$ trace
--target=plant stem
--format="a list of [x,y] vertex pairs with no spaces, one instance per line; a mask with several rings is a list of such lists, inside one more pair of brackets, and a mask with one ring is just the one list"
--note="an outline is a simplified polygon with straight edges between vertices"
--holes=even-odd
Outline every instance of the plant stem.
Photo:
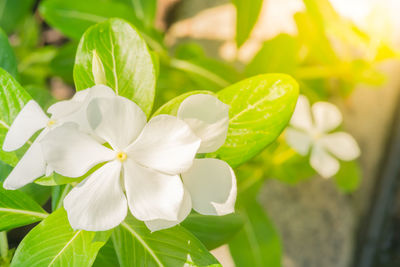
[[7,233],[6,231],[2,231],[1,233],[0,231],[0,254],[1,258],[7,258],[8,254],[8,248],[9,250],[8,244]]

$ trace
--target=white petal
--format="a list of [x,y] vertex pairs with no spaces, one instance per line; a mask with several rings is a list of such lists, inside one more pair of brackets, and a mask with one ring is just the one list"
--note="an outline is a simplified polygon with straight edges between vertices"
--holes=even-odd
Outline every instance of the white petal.
[[287,128],[285,134],[286,141],[290,147],[291,147],[301,155],[307,155],[311,144],[312,139],[311,138],[307,133],[291,128]]
[[204,215],[225,215],[234,212],[234,208],[236,199],[237,191],[236,177],[231,167],[225,162],[218,159],[205,158],[203,159],[195,159],[192,167],[186,172],[182,174],[183,183],[191,195],[193,209],[198,212]]
[[138,105],[124,97],[117,96],[110,98],[97,98],[92,100],[88,106],[87,113],[89,123],[92,129],[97,135],[105,140],[116,150],[122,150],[124,149],[135,140],[142,130],[146,123],[146,115],[140,108]]
[[63,203],[68,215],[69,221],[73,229],[81,229],[89,231],[103,231],[111,229],[117,226],[123,221],[127,214],[127,201],[122,188],[120,179],[121,169],[121,163],[117,161],[113,161],[106,164],[97,170],[77,186],[71,190],[65,198]]
[[11,151],[15,150],[19,148],[27,142],[34,133],[46,126],[49,119],[38,104],[34,100],[30,100],[23,108],[17,116],[8,131],[3,144],[3,151]]
[[128,158],[124,163],[124,179],[129,208],[132,214],[139,220],[146,221],[157,219],[177,220],[181,203],[183,199],[184,191],[182,181],[178,175],[166,175],[139,165],[134,162],[133,160]]
[[314,120],[315,127],[320,131],[323,132],[328,132],[335,129],[336,128],[341,124],[342,120],[342,116],[340,110],[334,105],[330,103],[326,102],[316,102],[312,107],[312,112]]
[[102,85],[97,85],[86,90],[78,91],[71,100],[61,101],[54,104],[47,111],[52,114],[52,119],[56,120],[56,121],[61,123],[66,122],[73,122],[77,123],[82,131],[89,133],[91,133],[89,125],[87,120],[87,114],[86,110],[88,105],[93,98],[100,97],[114,97],[115,95],[114,91],[110,88],[106,86]]
[[293,127],[307,131],[310,131],[313,127],[310,105],[308,100],[306,96],[300,95],[297,102],[295,109],[295,110],[290,121],[290,123]]
[[323,146],[331,153],[341,160],[348,161],[356,159],[360,154],[360,149],[357,143],[353,137],[349,134],[344,132],[338,132],[330,134],[323,137],[318,142]]
[[41,146],[38,141],[39,137],[32,144],[18,163],[11,172],[4,182],[3,187],[6,189],[17,189],[27,184],[32,182],[36,179],[44,175],[46,168],[46,164],[44,160]]
[[178,111],[178,118],[183,119],[191,128],[194,132],[201,140],[201,144],[198,153],[205,153],[214,152],[224,144],[226,139],[229,123],[229,106],[225,104],[212,95],[204,94],[197,94],[187,97],[181,104]]
[[43,137],[41,142],[45,158],[49,166],[55,171],[65,176],[72,177],[78,177],[83,175],[93,167],[99,163],[114,159],[116,155],[114,151],[103,146],[94,140],[93,138],[86,134],[78,131],[78,126],[74,123],[68,123],[56,128]]
[[329,178],[335,175],[338,171],[340,167],[338,160],[332,157],[329,153],[325,151],[323,147],[318,145],[314,145],[314,146],[311,153],[310,162],[311,166],[323,177],[325,178]]
[[127,150],[128,154],[141,164],[147,167],[169,174],[178,174],[183,172],[188,169],[191,165],[198,149],[200,144],[200,139],[196,136],[185,122],[172,116],[166,115],[159,115],[150,120],[143,130],[141,134],[133,144],[129,146]]
[[164,229],[170,228],[182,222],[190,213],[192,206],[190,195],[186,189],[184,189],[184,195],[179,212],[178,216],[178,220],[173,221],[158,219],[157,220],[145,221],[146,226],[153,232],[156,231]]

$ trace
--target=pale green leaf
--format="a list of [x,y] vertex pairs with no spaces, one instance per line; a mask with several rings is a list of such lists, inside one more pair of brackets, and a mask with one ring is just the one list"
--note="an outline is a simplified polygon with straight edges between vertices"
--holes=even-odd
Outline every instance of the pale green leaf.
[[106,85],[112,88],[117,94],[130,99],[137,103],[147,115],[149,115],[153,104],[155,91],[156,77],[156,71],[149,51],[144,41],[135,29],[128,23],[120,19],[111,19],[96,25],[86,31],[81,40],[77,52],[74,70],[74,79],[77,90],[83,90],[95,85],[92,70],[92,65],[93,51],[95,50],[103,65],[105,72],[107,83]]
[[48,214],[37,204],[34,200],[24,193],[18,190],[7,190],[3,188],[3,184],[0,182],[0,231],[7,230],[26,225],[39,221],[47,217]]
[[239,48],[248,38],[253,28],[256,23],[260,13],[263,4],[263,0],[254,0],[250,1],[246,0],[232,0],[236,8],[236,43]]
[[281,267],[281,259],[282,249],[279,235],[270,220],[265,213],[262,207],[255,201],[247,202],[245,206],[241,207],[240,212],[245,219],[244,227],[229,243],[229,247],[236,266],[237,267],[245,267],[249,266],[256,267]]
[[113,243],[116,250],[119,261],[121,267],[140,266],[161,266],[166,267],[172,266],[176,267],[191,266],[220,266],[217,261],[207,250],[202,243],[185,229],[180,226],[164,230],[151,233],[144,224],[143,222],[137,220],[130,215],[128,215],[127,219],[118,227],[114,229],[112,236]]
[[[4,70],[0,68],[0,148],[3,146],[3,142],[7,132],[13,121],[25,104],[27,102],[32,98],[29,95],[13,77],[9,73]],[[17,164],[18,160],[17,152],[6,152],[0,149],[0,159],[9,165],[14,166]]]
[[44,220],[26,235],[16,250],[11,266],[28,266],[32,267],[51,266],[91,266],[93,263],[99,250],[106,242],[109,236],[109,232],[90,232],[82,230],[75,231],[70,227],[65,209],[59,209]]
[[253,157],[261,151],[268,145],[278,138],[281,133],[288,123],[293,113],[299,92],[298,85],[294,79],[287,75],[283,74],[266,74],[252,77],[232,85],[222,90],[217,93],[219,99],[226,104],[230,106],[229,115],[230,118],[227,139],[225,143],[219,150],[208,155],[212,157],[216,157],[226,161],[233,167],[240,165]]

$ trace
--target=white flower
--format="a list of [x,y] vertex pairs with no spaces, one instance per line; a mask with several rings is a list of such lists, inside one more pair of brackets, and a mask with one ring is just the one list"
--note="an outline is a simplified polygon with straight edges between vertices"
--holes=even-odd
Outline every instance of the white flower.
[[[205,215],[225,215],[234,212],[237,191],[236,178],[233,170],[227,163],[219,159],[207,158],[200,158],[194,160],[193,164],[190,169],[181,174],[182,179],[185,189],[185,195],[177,220],[163,220],[159,219],[145,222],[149,229],[154,231],[171,227],[183,221],[190,212],[192,208],[199,213]],[[197,94],[187,97],[181,104],[178,111],[178,118],[182,119],[192,128],[194,132],[201,140],[201,144],[198,153],[204,153],[213,152],[220,148],[225,142],[227,134],[229,122],[229,107],[211,95],[203,94]]]
[[38,136],[15,167],[4,182],[3,187],[7,189],[17,189],[25,185],[46,174],[51,174],[52,170],[46,166],[46,163],[43,157],[42,149],[39,142],[49,131],[68,121],[73,121],[79,124],[82,130],[88,130],[85,111],[87,105],[92,98],[96,96],[113,96],[114,92],[110,88],[101,85],[77,92],[71,100],[61,101],[51,106],[48,111],[51,115],[50,119],[33,99],[27,103],[14,120],[4,140],[3,147],[3,151],[12,151],[21,147],[39,130],[43,130]]
[[64,200],[64,206],[67,212],[70,223],[73,228],[94,231],[100,231],[110,229],[120,224],[126,216],[128,208],[137,219],[145,221],[158,219],[177,220],[179,209],[184,198],[184,188],[179,174],[186,171],[192,164],[195,155],[200,145],[200,140],[183,120],[167,115],[160,115],[153,118],[146,124],[146,115],[134,102],[119,96],[109,98],[96,98],[92,100],[87,109],[87,118],[92,131],[108,143],[103,145],[89,135],[80,131],[73,123],[67,123],[48,133],[41,142],[46,161],[56,172],[69,177],[80,177],[94,167],[99,166],[96,170],[69,193]]
[[300,95],[294,113],[290,122],[290,127],[286,131],[286,140],[289,145],[300,154],[304,156],[308,154],[311,148],[310,164],[322,177],[327,178],[331,177],[337,173],[340,167],[339,161],[335,158],[345,161],[355,160],[360,154],[360,150],[356,142],[352,136],[344,132],[339,132],[329,133],[340,125],[342,121],[342,115],[337,107],[327,102],[316,102],[311,109],[307,97]]

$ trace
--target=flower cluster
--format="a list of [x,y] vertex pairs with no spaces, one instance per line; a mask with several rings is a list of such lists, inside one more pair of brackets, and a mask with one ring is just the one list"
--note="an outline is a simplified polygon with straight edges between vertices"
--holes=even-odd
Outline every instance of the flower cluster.
[[171,227],[186,219],[192,208],[199,213],[207,215],[223,215],[233,212],[236,199],[236,179],[233,171],[227,163],[218,159],[200,157],[205,153],[214,152],[225,143],[229,120],[228,107],[212,95],[200,94],[190,96],[181,103],[177,116],[159,115],[147,120],[146,116],[137,104],[126,98],[114,94],[113,90],[103,85],[97,85],[91,88],[77,92],[71,100],[58,102],[48,109],[50,119],[33,100],[28,102],[15,119],[7,134],[3,146],[4,150],[11,151],[19,148],[31,138],[37,131],[42,130],[20,161],[7,178],[3,186],[7,189],[17,189],[44,175],[50,175],[53,171],[68,177],[86,177],[68,193],[63,202],[71,225],[75,229],[98,231],[110,229],[120,224],[127,215],[128,209],[138,219],[145,222],[148,228],[153,231]]
[[294,113],[290,122],[290,126],[286,131],[286,140],[289,145],[301,155],[307,155],[311,148],[310,164],[322,177],[327,178],[334,176],[339,170],[340,166],[339,162],[336,158],[345,161],[355,160],[360,154],[360,150],[357,143],[352,136],[344,132],[333,132],[342,122],[342,115],[338,108],[333,104],[326,102],[316,102],[310,107],[309,101],[305,96],[300,95]]

